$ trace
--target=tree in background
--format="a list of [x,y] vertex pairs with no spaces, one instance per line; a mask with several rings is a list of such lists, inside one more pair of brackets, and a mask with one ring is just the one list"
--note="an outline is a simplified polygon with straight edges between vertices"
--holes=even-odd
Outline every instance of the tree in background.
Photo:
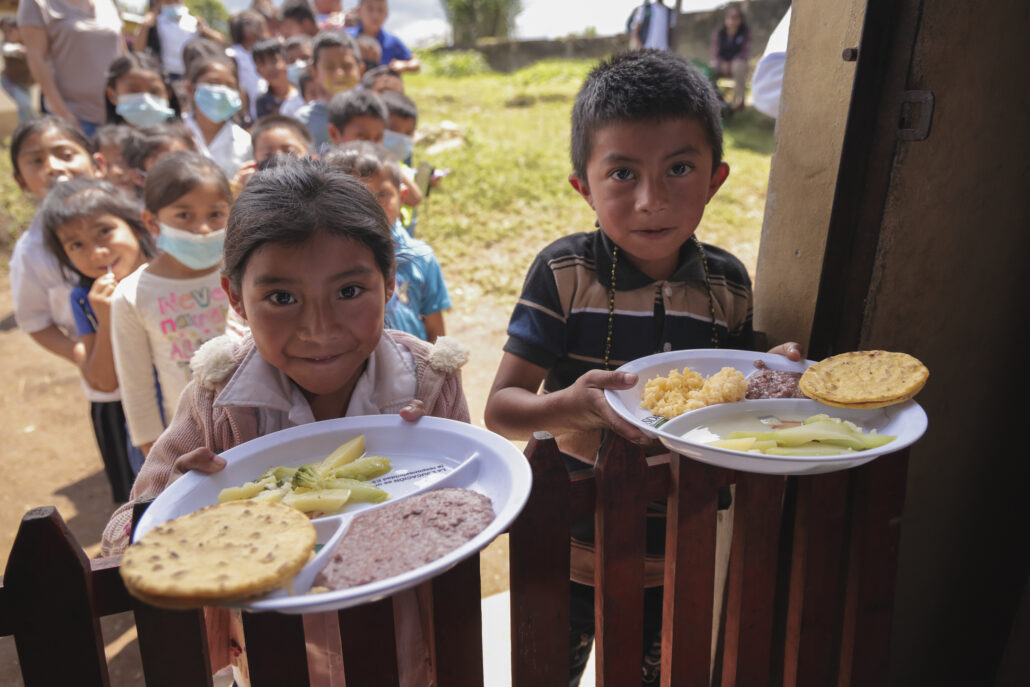
[[516,17],[522,10],[521,0],[440,0],[448,20],[452,27],[453,43],[460,47],[470,47],[480,38],[508,39],[514,34]]
[[225,34],[227,34],[230,15],[220,0],[186,0],[184,2],[193,16],[201,18],[212,28]]

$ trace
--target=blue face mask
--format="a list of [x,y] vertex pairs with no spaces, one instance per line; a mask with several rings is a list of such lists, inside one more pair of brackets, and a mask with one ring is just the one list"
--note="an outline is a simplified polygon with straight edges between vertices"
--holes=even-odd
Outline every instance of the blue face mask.
[[205,235],[196,234],[171,227],[163,223],[159,223],[160,231],[157,240],[157,246],[188,268],[195,270],[207,269],[218,264],[222,257],[222,251],[226,233],[224,229],[215,231]]
[[242,108],[242,100],[238,91],[224,85],[202,84],[197,84],[194,93],[194,103],[203,115],[213,122],[223,122],[227,120]]
[[172,21],[176,21],[188,13],[188,8],[183,4],[176,4],[174,5],[164,5],[161,9],[161,14]]
[[413,137],[387,129],[385,129],[382,143],[399,161],[409,163],[413,150]]
[[116,113],[132,125],[136,127],[147,127],[162,123],[174,114],[174,110],[170,108],[167,100],[148,93],[134,93],[119,96],[117,105],[115,109]]
[[299,89],[300,87],[300,78],[304,72],[308,70],[309,66],[307,61],[298,60],[291,64],[287,65],[287,75],[289,82]]

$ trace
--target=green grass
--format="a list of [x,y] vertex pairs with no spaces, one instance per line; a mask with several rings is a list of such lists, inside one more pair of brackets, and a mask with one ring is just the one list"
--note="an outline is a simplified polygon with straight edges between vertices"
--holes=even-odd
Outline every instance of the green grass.
[[[490,72],[477,54],[451,53],[423,54],[425,69],[419,74],[406,77],[406,90],[419,106],[419,130],[434,131],[445,119],[455,123],[465,135],[463,146],[430,155],[428,143],[417,145],[414,158],[453,171],[420,207],[418,235],[435,247],[457,310],[487,301],[509,310],[521,287],[528,264],[543,246],[564,234],[592,229],[594,218],[589,207],[568,184],[570,115],[574,97],[592,62],[571,60],[544,61],[509,75]],[[737,114],[725,126],[725,157],[731,168],[729,179],[710,205],[697,235],[703,240],[720,245],[739,256],[753,273],[756,262],[771,155],[774,147],[773,121],[749,109]],[[7,152],[0,155],[0,194],[6,211],[0,219],[0,244],[7,242],[28,224],[34,209],[12,180]]]

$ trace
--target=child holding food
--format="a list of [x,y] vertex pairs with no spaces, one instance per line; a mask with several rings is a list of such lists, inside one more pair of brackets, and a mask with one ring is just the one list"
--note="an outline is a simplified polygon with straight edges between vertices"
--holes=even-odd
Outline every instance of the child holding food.
[[[320,420],[357,415],[397,413],[411,421],[425,414],[468,422],[469,416],[459,373],[468,353],[449,338],[433,346],[404,333],[384,330],[385,307],[393,292],[394,250],[387,216],[361,182],[320,162],[283,156],[278,166],[253,174],[232,209],[226,233],[222,284],[235,311],[249,323],[252,336],[235,343],[225,336],[208,343],[190,362],[195,376],[184,392],[173,422],[155,443],[133,490],[134,499],[153,497],[190,468],[213,473],[226,465],[217,453],[267,433]],[[310,651],[322,654],[308,664],[330,673],[338,669],[339,640],[335,654],[324,654],[326,644],[314,642],[309,630],[329,638],[336,631],[335,614],[305,616]],[[126,505],[113,515],[104,532],[103,553],[118,553],[127,545],[132,506]],[[214,669],[227,663],[229,644],[223,614],[210,613]],[[402,684],[424,684],[425,653],[412,650],[403,656]],[[236,659],[238,681],[246,672],[245,653]],[[244,645],[238,625],[233,625],[233,642]],[[328,675],[312,675],[312,683],[327,684]],[[418,618],[416,607],[408,616]]]
[[[570,183],[596,213],[598,231],[568,235],[545,248],[533,262],[508,329],[509,338],[485,409],[486,426],[512,439],[528,439],[533,431],[545,430],[556,436],[572,470],[593,462],[604,430],[611,430],[642,444],[648,437],[616,414],[605,401],[604,389],[630,389],[637,376],[612,370],[628,361],[658,352],[690,348],[753,347],[751,283],[743,264],[729,252],[701,242],[694,236],[706,206],[726,180],[730,169],[723,160],[719,101],[709,82],[683,59],[668,52],[644,50],[604,59],[588,76],[576,100],[572,116]],[[594,638],[592,577],[585,576],[571,583],[570,684],[578,684]],[[657,682],[660,662],[661,587],[646,592],[644,682]],[[649,554],[664,541],[664,518],[650,517],[648,530]],[[574,523],[574,537],[590,543],[593,536],[591,523]],[[800,360],[800,347],[790,342],[772,350]]]
[[[81,177],[59,184],[49,193],[41,211],[45,243],[64,271],[75,275],[78,282],[70,294],[70,302],[76,326],[76,334],[83,348],[80,370],[84,380],[92,388],[113,392],[118,390],[111,339],[110,315],[111,301],[117,283],[143,265],[155,252],[153,240],[141,221],[138,209],[133,201],[109,182]],[[115,503],[127,502],[132,483],[143,462],[143,454],[129,443],[126,421],[121,402],[116,400],[91,402],[91,416],[96,437]]]

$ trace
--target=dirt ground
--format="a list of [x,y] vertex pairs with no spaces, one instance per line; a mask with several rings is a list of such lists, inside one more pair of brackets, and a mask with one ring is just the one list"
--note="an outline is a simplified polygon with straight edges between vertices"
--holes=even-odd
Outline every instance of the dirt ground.
[[[97,556],[101,531],[114,506],[89,422],[88,405],[80,389],[78,372],[71,365],[47,353],[15,327],[8,276],[0,273],[0,358],[5,364],[4,380],[0,386],[0,436],[4,440],[0,450],[3,478],[0,488],[0,571],[4,568],[22,516],[33,507],[55,505],[72,533],[90,556]],[[483,407],[503,345],[507,314],[503,308],[480,306],[478,311],[448,314],[447,332],[472,347],[472,357],[464,370],[463,379],[473,423],[483,427]],[[103,619],[103,630],[113,686],[144,685],[131,613]],[[483,597],[508,589],[506,534],[493,543],[482,555]],[[21,685],[13,638],[0,638],[0,686]]]

